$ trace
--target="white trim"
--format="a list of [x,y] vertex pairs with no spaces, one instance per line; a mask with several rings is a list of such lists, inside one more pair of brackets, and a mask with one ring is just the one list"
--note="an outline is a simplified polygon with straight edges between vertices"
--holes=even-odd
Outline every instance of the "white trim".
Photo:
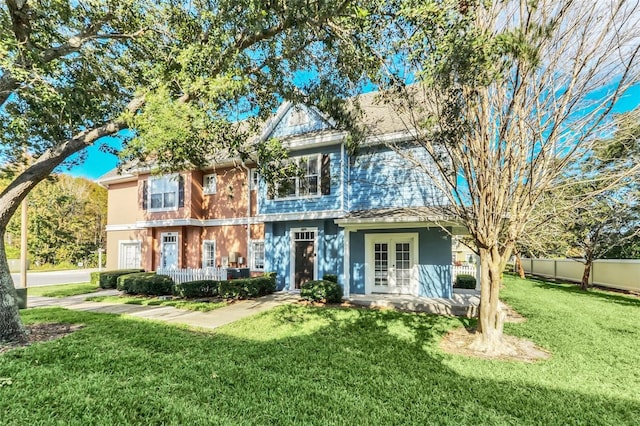
[[[171,211],[176,211],[179,209],[180,185],[180,173],[171,173],[173,174],[168,174],[156,176],[149,176],[147,179],[147,211],[150,213],[164,212]],[[152,200],[152,180],[164,180],[172,182],[175,181],[176,186],[175,191],[175,206],[167,207],[153,208],[151,198]]]
[[[217,249],[216,240],[203,240],[202,242],[201,249],[202,253],[201,260],[202,269],[210,268],[213,267],[217,267],[216,262],[216,251]],[[205,246],[208,244],[213,245],[213,266],[207,266],[205,263],[205,253],[206,255]]]
[[329,219],[344,216],[345,212],[341,210],[321,210],[323,211],[301,212],[269,214],[262,214],[255,217],[261,222],[277,222],[281,221],[304,220]]
[[255,217],[240,217],[236,218],[216,219],[210,219],[200,220],[198,225],[193,226],[201,226],[205,227],[216,226],[225,226],[242,225],[255,224],[262,223]]
[[140,228],[159,227],[165,227],[188,226],[203,226],[202,220],[198,219],[164,219],[160,220],[138,221],[134,225]]
[[384,143],[397,143],[414,140],[419,136],[415,130],[402,130],[398,131],[389,133],[385,133],[377,135],[371,135],[365,138],[361,145],[362,146],[369,146],[376,145]]
[[94,182],[104,187],[107,187],[111,184],[119,183],[137,180],[137,175],[128,173],[126,174],[118,175],[105,178],[97,178]]
[[[249,254],[248,264],[250,271],[255,272],[264,272],[265,268],[266,253],[265,250],[265,239],[250,239]],[[257,243],[263,243],[263,258],[262,262],[264,268],[260,269],[255,268],[255,259],[254,244]]]
[[387,218],[357,219],[337,219],[333,221],[339,226],[352,231],[378,229],[412,228],[416,227],[420,228],[431,227],[435,228],[440,227],[452,227],[451,231],[452,235],[468,235],[468,229],[461,224],[443,217],[442,221],[420,220],[414,217],[398,218],[385,217]]
[[303,227],[301,228],[292,228],[289,230],[290,234],[290,279],[289,290],[292,291],[296,290],[295,287],[295,234],[297,232],[314,232],[314,265],[313,280],[318,280],[318,239],[318,227]]
[[283,147],[293,151],[300,150],[311,147],[316,148],[324,147],[334,145],[338,143],[342,143],[347,135],[347,132],[334,130],[332,133],[327,133],[316,135],[297,137],[295,136],[282,142]]
[[[371,294],[374,289],[373,283],[373,266],[372,262],[373,258],[372,245],[377,240],[389,240],[390,244],[399,241],[410,241],[411,245],[411,260],[412,266],[411,281],[408,290],[411,295],[418,295],[418,285],[419,279],[417,269],[419,262],[419,234],[417,233],[387,233],[365,234],[365,244],[364,248],[365,254],[365,294]],[[388,254],[391,255],[391,249]],[[394,250],[393,254],[396,255]]]
[[350,230],[346,229],[344,231],[344,243],[343,264],[344,276],[343,293],[344,297],[350,297]]
[[122,259],[123,252],[121,247],[126,244],[129,245],[137,245],[138,249],[138,266],[135,268],[140,268],[142,263],[142,252],[141,248],[142,244],[141,240],[118,240],[118,269],[125,269]]
[[137,230],[143,230],[146,228],[144,227],[139,226],[136,224],[118,224],[116,225],[106,225],[105,228],[106,232],[124,231]]

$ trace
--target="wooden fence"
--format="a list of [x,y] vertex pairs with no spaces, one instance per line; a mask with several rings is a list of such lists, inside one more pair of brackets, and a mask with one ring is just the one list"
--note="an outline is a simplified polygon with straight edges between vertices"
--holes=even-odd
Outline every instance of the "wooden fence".
[[[610,259],[594,261],[590,276],[590,283],[605,287],[640,292],[640,260],[634,259],[630,260]],[[577,282],[581,282],[585,265],[580,260],[566,259],[535,259],[523,258],[522,262],[525,272],[530,274],[548,278]]]
[[214,280],[218,281],[227,279],[227,268],[212,268],[194,269],[188,268],[186,269],[159,269],[155,272],[160,275],[166,275],[172,278],[175,283],[178,284],[185,282],[201,280]]

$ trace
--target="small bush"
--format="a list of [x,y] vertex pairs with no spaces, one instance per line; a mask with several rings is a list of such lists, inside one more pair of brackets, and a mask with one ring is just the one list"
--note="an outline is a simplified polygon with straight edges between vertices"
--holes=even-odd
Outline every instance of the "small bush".
[[302,284],[300,294],[303,299],[311,301],[321,301],[327,303],[339,303],[342,301],[343,291],[341,286],[334,282],[323,280],[317,280],[311,281]]
[[218,290],[220,297],[228,299],[241,299],[257,297],[272,293],[276,290],[275,275],[269,274],[265,274],[265,275],[253,278],[248,278],[224,281],[220,281]]
[[179,296],[185,298],[191,298],[214,297],[218,296],[219,282],[212,280],[200,280],[196,281],[193,281],[176,284],[174,288],[174,293]]
[[163,275],[158,275],[154,272],[139,272],[120,276],[117,280],[117,289],[129,294],[154,295],[154,296],[169,295],[173,293],[174,282],[169,276]]
[[455,284],[454,282],[454,287],[462,289],[475,289],[476,287],[476,279],[474,276],[466,274],[458,274],[456,277]]
[[329,281],[331,282],[338,283],[338,276],[335,274],[324,274],[322,279],[325,281]]
[[135,273],[144,272],[144,269],[124,269],[120,270],[116,270],[99,272],[92,272],[90,276],[91,283],[105,289],[117,288],[117,281],[118,277],[128,274]]

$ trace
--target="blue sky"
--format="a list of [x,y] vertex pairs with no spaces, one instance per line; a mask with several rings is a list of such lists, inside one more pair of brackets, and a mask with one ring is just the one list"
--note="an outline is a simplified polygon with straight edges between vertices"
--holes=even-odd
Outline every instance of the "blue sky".
[[[83,163],[68,169],[62,169],[61,172],[94,180],[117,166],[118,160],[116,156],[102,151],[98,148],[103,144],[116,148],[121,148],[121,141],[117,138],[110,137],[100,139],[94,146],[87,148],[86,159]],[[615,110],[617,113],[628,111],[640,105],[640,85],[636,85],[628,90],[624,97],[622,97],[616,105]]]

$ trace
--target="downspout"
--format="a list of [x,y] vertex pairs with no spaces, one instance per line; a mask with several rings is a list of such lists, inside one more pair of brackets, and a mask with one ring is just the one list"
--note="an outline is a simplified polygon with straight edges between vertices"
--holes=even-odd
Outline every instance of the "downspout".
[[247,244],[246,260],[246,264],[249,269],[251,274],[250,256],[249,252],[251,248],[251,226],[250,222],[251,212],[251,168],[247,167],[244,161],[240,164],[247,172],[247,217],[246,224],[247,240]]

